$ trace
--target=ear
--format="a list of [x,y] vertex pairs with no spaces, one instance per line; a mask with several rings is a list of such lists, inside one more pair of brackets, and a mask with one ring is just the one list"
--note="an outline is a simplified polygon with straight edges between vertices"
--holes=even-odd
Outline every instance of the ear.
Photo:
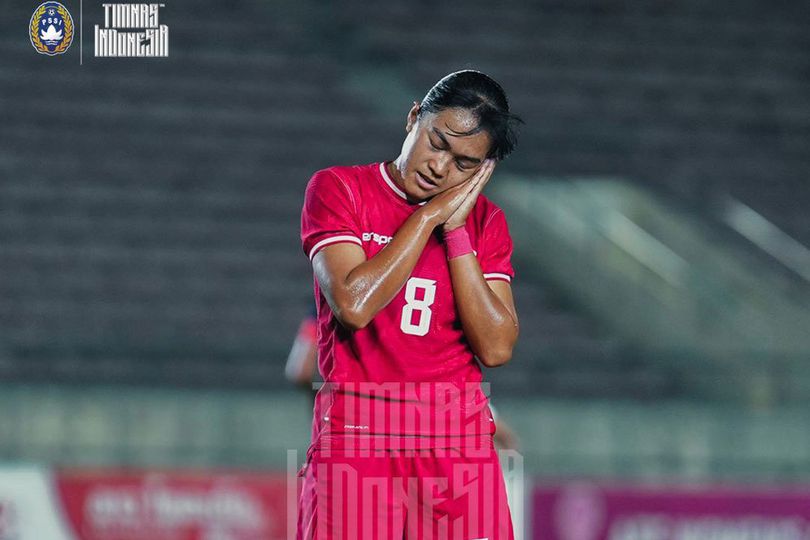
[[420,102],[414,100],[413,105],[408,114],[406,120],[406,132],[410,133],[416,123],[420,108]]

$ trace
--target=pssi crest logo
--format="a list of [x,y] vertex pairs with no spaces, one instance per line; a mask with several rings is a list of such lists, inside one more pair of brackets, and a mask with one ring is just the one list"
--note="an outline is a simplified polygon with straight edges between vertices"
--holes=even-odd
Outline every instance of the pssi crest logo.
[[40,5],[33,13],[29,27],[29,32],[31,43],[38,53],[52,56],[63,54],[72,44],[74,33],[74,25],[71,15],[63,5],[54,1],[49,1]]

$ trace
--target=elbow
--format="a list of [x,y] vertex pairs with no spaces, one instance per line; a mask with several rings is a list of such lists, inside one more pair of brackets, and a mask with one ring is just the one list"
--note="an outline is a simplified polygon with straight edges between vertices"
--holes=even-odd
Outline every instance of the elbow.
[[505,336],[500,340],[494,340],[490,341],[490,345],[483,350],[477,355],[482,364],[489,368],[493,368],[505,365],[511,360],[515,343],[516,343],[519,332],[520,331],[516,323],[507,337]]
[[355,331],[363,329],[369,324],[370,320],[363,311],[354,306],[341,306],[333,312],[338,322],[345,328],[350,331]]
[[347,290],[333,290],[331,294],[326,297],[334,316],[338,323],[349,331],[356,331],[365,328],[373,318],[368,314],[368,310],[364,304]]
[[512,347],[497,349],[487,351],[483,354],[478,356],[483,365],[489,368],[495,368],[504,365],[510,361],[512,356]]

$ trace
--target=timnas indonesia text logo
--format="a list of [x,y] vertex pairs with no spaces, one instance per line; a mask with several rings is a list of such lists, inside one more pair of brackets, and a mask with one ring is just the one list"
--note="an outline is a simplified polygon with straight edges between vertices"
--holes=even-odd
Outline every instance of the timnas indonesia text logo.
[[102,4],[104,11],[104,27],[95,24],[95,57],[168,57],[169,51],[169,29],[167,25],[159,23],[159,12],[166,4]]
[[29,36],[32,44],[38,53],[53,56],[65,53],[72,43],[74,34],[74,25],[71,15],[63,5],[53,0],[42,4],[34,11],[29,26]]

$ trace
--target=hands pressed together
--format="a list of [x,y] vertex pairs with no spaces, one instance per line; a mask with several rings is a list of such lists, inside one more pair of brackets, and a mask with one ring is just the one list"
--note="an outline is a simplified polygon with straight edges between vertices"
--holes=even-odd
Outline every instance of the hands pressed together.
[[496,164],[495,159],[486,159],[477,172],[464,182],[447,190],[432,198],[424,207],[424,211],[429,214],[437,225],[441,224],[445,232],[458,228],[463,226],[479,195],[491,177]]

